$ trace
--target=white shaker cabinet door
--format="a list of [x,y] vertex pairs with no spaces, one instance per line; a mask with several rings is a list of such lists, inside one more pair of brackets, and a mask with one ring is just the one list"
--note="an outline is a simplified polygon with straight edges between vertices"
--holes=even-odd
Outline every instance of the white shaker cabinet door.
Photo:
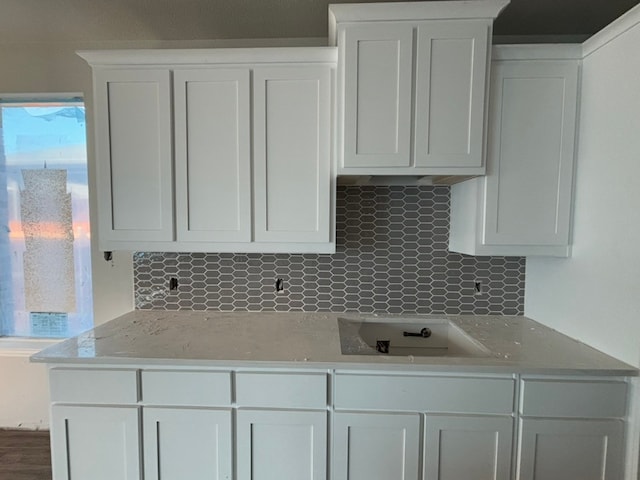
[[331,68],[315,66],[284,66],[280,67],[257,67],[254,71],[254,200],[255,242],[276,242],[325,243],[331,241],[331,134]]
[[325,411],[239,410],[237,416],[237,480],[326,480],[327,454],[327,416]]
[[433,21],[420,23],[417,29],[415,107],[415,167],[447,168],[450,173],[452,168],[483,167],[484,127],[488,49],[490,26],[488,21],[457,22],[453,21]]
[[250,82],[248,69],[179,69],[174,72],[175,136],[176,162],[176,216],[178,241],[229,242],[247,242],[251,241],[250,116]]
[[53,480],[141,480],[139,444],[139,416],[137,407],[113,407],[67,406],[53,405],[52,410],[52,424],[51,428]]
[[146,407],[143,412],[144,438],[144,463],[146,480],[232,480],[232,443],[231,410],[184,409],[168,408],[152,408]]
[[495,63],[492,74],[490,125],[486,186],[486,208],[482,242],[488,245],[568,246],[571,208],[577,106],[578,66],[576,61],[507,61]]
[[420,460],[419,448],[420,442],[420,414],[341,413],[336,413],[334,417],[333,442],[333,480],[417,480]]
[[410,140],[411,134],[413,30],[411,25],[398,23],[346,26],[344,34],[344,59],[340,61],[345,75],[340,80],[342,84],[343,98],[338,102],[343,105],[343,131],[342,166],[346,168],[359,167],[411,167]]
[[486,480],[509,480],[511,475],[512,442],[513,434],[513,421],[511,417],[456,416],[426,415],[424,454],[424,478],[430,480],[458,480],[463,479]]
[[98,189],[101,249],[110,249],[109,241],[173,241],[172,151],[171,84],[169,69],[96,69],[94,76]]
[[622,480],[623,438],[623,422],[619,420],[589,420],[575,419],[567,420],[538,418],[534,419],[524,418],[520,424],[520,441],[517,480]]

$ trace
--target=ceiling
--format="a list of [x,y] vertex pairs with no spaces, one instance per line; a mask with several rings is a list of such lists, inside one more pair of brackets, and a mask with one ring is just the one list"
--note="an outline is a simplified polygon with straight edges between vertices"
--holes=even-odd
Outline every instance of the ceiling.
[[[327,8],[329,3],[352,3],[345,0],[0,0],[0,42],[151,40],[199,40],[253,38],[327,37]],[[573,36],[586,38],[599,30],[640,2],[640,0],[512,0],[495,24],[494,34],[504,36]]]

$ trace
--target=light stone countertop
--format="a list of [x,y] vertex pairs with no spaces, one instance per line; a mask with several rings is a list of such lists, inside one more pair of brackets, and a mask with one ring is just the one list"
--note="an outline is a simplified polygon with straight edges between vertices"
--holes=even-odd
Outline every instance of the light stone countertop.
[[[133,311],[75,337],[52,346],[32,356],[31,361],[58,364],[194,366],[199,367],[245,367],[328,368],[451,372],[637,376],[637,369],[525,317],[509,316],[388,315],[290,312]],[[491,352],[489,357],[425,357],[374,355],[342,355],[337,317],[358,320],[367,319],[405,321],[409,319],[449,319]]]

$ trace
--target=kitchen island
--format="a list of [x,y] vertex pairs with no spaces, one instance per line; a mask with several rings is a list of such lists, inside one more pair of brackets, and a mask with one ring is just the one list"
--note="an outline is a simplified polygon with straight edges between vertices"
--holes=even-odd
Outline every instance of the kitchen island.
[[485,356],[400,356],[343,354],[338,318],[367,322],[404,322],[408,316],[289,312],[193,312],[135,311],[33,355],[32,361],[49,363],[52,412],[53,480],[179,479],[356,480],[463,479],[602,478],[608,480],[623,479],[629,378],[638,374],[636,369],[524,317],[484,316],[409,316],[426,322],[445,318],[487,349]]

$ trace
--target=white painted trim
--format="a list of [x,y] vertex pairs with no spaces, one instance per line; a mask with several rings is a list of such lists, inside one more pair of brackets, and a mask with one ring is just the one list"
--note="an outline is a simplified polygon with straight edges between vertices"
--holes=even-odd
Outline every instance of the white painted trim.
[[27,103],[31,101],[49,101],[53,102],[58,101],[67,101],[72,102],[76,99],[79,98],[83,99],[84,104],[84,93],[80,92],[43,93],[14,93],[4,94],[0,93],[0,102],[7,101],[23,101]]
[[365,175],[369,176],[373,175],[378,176],[380,175],[389,177],[393,176],[400,177],[413,177],[457,175],[485,175],[486,169],[485,165],[480,167],[408,167],[403,171],[399,172],[389,167],[338,167],[338,176],[360,176]]
[[[279,253],[304,254],[333,254],[337,251],[335,241],[324,243],[272,243],[262,242],[230,243],[185,242],[119,241],[102,240],[99,244],[100,251],[131,251],[154,252],[184,252],[225,253],[264,253],[268,254]],[[332,226],[332,230],[336,228]]]
[[626,32],[633,28],[640,23],[640,5],[638,5],[626,13],[584,42],[582,46],[582,52],[583,58],[588,56]]
[[18,337],[0,337],[0,357],[28,357],[39,352],[40,351],[67,339],[42,339]]
[[581,44],[591,36],[587,34],[557,34],[553,35],[493,35],[493,45],[509,45],[532,44]]
[[413,2],[398,2],[363,4],[335,4],[329,6],[330,33],[335,27],[331,24],[349,22],[396,21],[411,20],[409,21],[430,20],[496,18],[505,7],[509,4],[511,0],[460,0],[455,2],[445,1]]
[[492,61],[527,60],[569,60],[573,59],[580,60],[582,57],[582,46],[579,44],[549,44],[545,45],[527,44],[521,45],[494,45],[492,51]]
[[627,480],[635,480],[640,478],[639,462],[640,442],[640,378],[634,377],[628,379],[628,384],[629,388],[628,395],[628,413],[626,429],[626,440],[625,467],[624,478]]
[[143,49],[121,50],[80,50],[75,52],[92,66],[122,66],[126,65],[137,66],[182,65],[238,64],[245,65],[249,64],[280,63],[322,63],[337,64],[337,48],[333,47],[276,47],[254,48],[182,49]]

